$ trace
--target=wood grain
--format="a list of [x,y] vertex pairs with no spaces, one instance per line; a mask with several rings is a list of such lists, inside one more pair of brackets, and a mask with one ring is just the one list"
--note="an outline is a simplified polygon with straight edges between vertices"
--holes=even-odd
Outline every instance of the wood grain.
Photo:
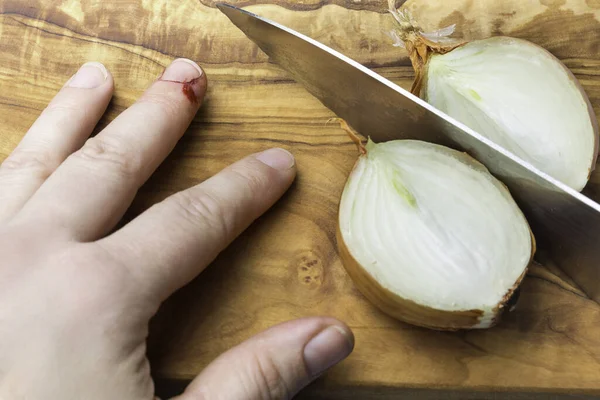
[[[198,61],[207,71],[209,86],[208,100],[173,153],[141,190],[126,218],[130,218],[168,195],[202,181],[245,154],[273,146],[285,147],[297,155],[299,178],[286,196],[214,262],[204,274],[169,300],[153,321],[149,345],[153,371],[164,392],[184,384],[220,353],[257,332],[279,322],[307,315],[331,315],[346,321],[356,333],[356,349],[352,356],[305,391],[303,398],[406,398],[510,398],[521,399],[548,398],[549,393],[565,395],[600,395],[600,306],[587,298],[540,252],[541,266],[534,267],[524,282],[518,309],[489,331],[443,333],[412,327],[384,316],[360,295],[342,267],[335,245],[335,225],[339,195],[356,156],[354,147],[338,127],[324,124],[333,115],[272,63],[208,1],[129,0],[96,2],[91,0],[35,1],[4,0],[0,5],[0,160],[6,157],[64,81],[86,60],[100,60],[112,71],[116,82],[116,94],[98,130],[129,106],[174,57],[187,57]],[[425,27],[431,29],[457,22],[457,31],[467,39],[500,34],[522,37],[544,46],[563,61],[581,81],[599,115],[600,111],[600,3],[596,0],[411,0],[406,4]],[[385,11],[386,1],[301,1],[270,0],[260,4],[250,1],[233,2],[292,27],[344,53],[408,89],[413,75],[406,53],[392,46],[385,32],[393,25]],[[600,194],[600,175],[595,175],[585,192],[593,196]]]

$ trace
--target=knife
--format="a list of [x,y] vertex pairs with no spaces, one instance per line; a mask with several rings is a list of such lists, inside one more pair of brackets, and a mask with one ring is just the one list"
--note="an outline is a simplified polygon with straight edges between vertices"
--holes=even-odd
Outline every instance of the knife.
[[560,182],[402,88],[344,55],[319,42],[282,25],[236,7],[221,3],[216,6],[275,63],[280,66],[326,107],[364,136],[369,136],[376,142],[400,139],[413,139],[431,142],[467,152],[483,164],[508,187],[515,200],[526,216],[539,245],[544,248],[561,269],[593,300],[600,304],[600,204]]

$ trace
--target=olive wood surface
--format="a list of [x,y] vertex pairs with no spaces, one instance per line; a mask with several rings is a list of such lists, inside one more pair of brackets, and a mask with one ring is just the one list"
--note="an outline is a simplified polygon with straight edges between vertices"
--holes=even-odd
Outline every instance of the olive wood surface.
[[[39,1],[3,0],[0,4],[0,161],[6,157],[62,84],[86,60],[102,61],[115,76],[115,96],[98,130],[127,108],[175,57],[188,57],[205,67],[210,89],[204,106],[173,153],[141,189],[124,221],[171,194],[200,182],[244,155],[274,146],[287,148],[297,156],[298,179],[282,200],[229,247],[200,277],[170,299],[152,322],[149,349],[153,372],[163,393],[178,389],[222,352],[272,324],[307,315],[331,315],[346,321],[356,334],[355,352],[302,393],[304,398],[371,398],[470,399],[496,398],[527,399],[600,394],[600,306],[589,299],[540,252],[537,259],[545,266],[534,265],[523,283],[519,307],[492,330],[449,333],[432,331],[393,321],[365,300],[344,270],[337,251],[335,234],[338,201],[346,178],[358,154],[354,146],[338,125],[325,123],[334,115],[275,65],[216,9],[214,0]],[[548,49],[565,63],[582,83],[598,115],[600,108],[600,0],[409,0],[405,5],[428,31],[456,22],[458,37],[474,39],[498,34],[525,38]],[[279,22],[327,44],[408,89],[414,74],[405,50],[394,47],[386,33],[393,25],[384,0],[230,1]],[[594,197],[600,192],[600,179],[593,177],[585,192]]]

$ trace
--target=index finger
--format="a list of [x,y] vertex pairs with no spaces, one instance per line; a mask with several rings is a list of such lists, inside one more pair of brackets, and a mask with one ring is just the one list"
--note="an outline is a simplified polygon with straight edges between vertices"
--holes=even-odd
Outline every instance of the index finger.
[[175,194],[147,210],[120,230],[95,243],[101,246],[122,263],[138,281],[136,285],[153,299],[158,298],[161,302],[176,290],[188,283],[197,275],[239,234],[278,200],[292,183],[296,173],[295,163],[292,154],[282,149],[270,149],[261,153],[252,155],[234,164],[197,186]]

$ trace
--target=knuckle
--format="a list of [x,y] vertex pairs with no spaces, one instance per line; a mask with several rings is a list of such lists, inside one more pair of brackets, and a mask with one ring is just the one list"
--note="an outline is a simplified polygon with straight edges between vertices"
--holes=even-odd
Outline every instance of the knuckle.
[[100,136],[96,136],[87,140],[83,147],[71,156],[75,157],[83,161],[86,167],[98,170],[104,170],[109,169],[110,173],[115,174],[120,178],[128,180],[134,180],[138,172],[141,168],[141,163],[137,152],[131,150],[127,143],[115,137],[108,136],[104,137]]
[[35,151],[17,150],[7,157],[0,165],[0,169],[7,171],[25,171],[29,174],[33,173],[44,179],[48,177],[59,163],[52,158],[48,152],[40,151]]
[[265,355],[255,355],[254,369],[255,373],[254,379],[256,384],[260,389],[263,399],[291,399],[292,393],[281,371],[272,358]]
[[232,230],[232,224],[226,216],[222,206],[222,202],[207,191],[202,191],[192,194],[187,191],[183,191],[174,196],[175,203],[179,211],[186,220],[190,220],[205,226],[214,234],[218,235],[223,240],[229,236]]

